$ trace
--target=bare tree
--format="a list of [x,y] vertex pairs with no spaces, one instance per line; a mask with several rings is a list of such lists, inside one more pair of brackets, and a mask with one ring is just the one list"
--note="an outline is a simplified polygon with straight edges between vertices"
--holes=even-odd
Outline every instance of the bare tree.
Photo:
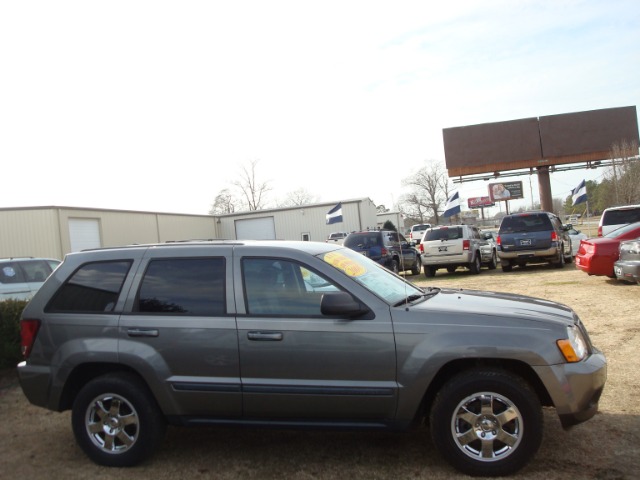
[[234,213],[236,209],[237,200],[233,196],[228,189],[223,189],[215,198],[214,203],[210,209],[209,214],[213,215],[217,215]]
[[[421,222],[428,220],[430,215],[436,224],[439,223],[439,216],[451,190],[449,179],[447,174],[442,164],[434,161],[429,161],[426,165],[421,168],[414,174],[403,180],[403,184],[411,188],[411,193],[403,198],[405,207],[407,214],[415,218]],[[418,214],[417,217],[411,214]]]
[[612,203],[616,205],[627,204],[632,204],[640,202],[640,161],[638,157],[638,144],[635,140],[631,142],[624,140],[613,144],[609,153],[612,162],[612,166],[607,173],[607,177],[612,183],[613,190],[612,195]]
[[256,169],[258,160],[251,160],[248,165],[242,165],[241,170],[241,179],[232,183],[241,193],[241,195],[249,211],[255,211],[265,208],[265,196],[271,189],[267,181],[261,182],[256,179]]
[[310,193],[304,188],[300,188],[294,191],[289,192],[284,200],[278,203],[278,207],[288,207],[308,205],[319,201],[319,197]]

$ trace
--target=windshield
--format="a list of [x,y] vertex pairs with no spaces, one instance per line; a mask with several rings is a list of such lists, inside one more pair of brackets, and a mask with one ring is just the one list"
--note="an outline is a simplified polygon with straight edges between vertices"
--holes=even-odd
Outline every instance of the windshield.
[[322,260],[343,273],[392,306],[409,296],[422,294],[423,290],[415,286],[401,277],[394,274],[377,263],[359,253],[347,248],[329,252],[319,256]]

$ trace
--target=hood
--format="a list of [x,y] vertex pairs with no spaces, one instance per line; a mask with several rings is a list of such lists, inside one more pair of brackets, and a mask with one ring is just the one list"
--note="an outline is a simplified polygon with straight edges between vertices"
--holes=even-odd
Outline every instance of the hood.
[[421,310],[435,314],[449,314],[454,318],[460,318],[461,314],[468,319],[491,317],[493,325],[499,324],[510,325],[523,322],[551,323],[563,325],[571,325],[575,323],[575,313],[571,308],[559,303],[542,299],[520,295],[487,291],[471,290],[442,289],[438,294],[410,307],[413,312]]

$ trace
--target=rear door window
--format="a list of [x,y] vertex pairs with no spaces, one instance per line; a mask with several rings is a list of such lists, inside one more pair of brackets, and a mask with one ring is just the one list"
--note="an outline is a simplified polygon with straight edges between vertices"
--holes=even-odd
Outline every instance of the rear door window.
[[196,316],[219,316],[226,313],[225,298],[225,258],[215,258],[172,258],[152,260],[147,267],[139,289],[134,308],[134,312],[160,314],[164,313],[173,315],[180,314]]

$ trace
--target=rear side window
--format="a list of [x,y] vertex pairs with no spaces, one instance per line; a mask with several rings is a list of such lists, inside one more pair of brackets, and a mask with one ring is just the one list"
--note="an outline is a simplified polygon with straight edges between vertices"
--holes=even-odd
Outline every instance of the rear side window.
[[111,312],[114,308],[126,277],[131,266],[131,261],[111,261],[107,262],[97,262],[85,264],[78,269],[59,289],[45,310],[49,312]]
[[23,283],[25,282],[24,276],[21,269],[16,263],[12,262],[0,263],[0,283],[6,284]]
[[209,258],[192,258],[160,259],[151,261],[145,273],[138,293],[134,311],[144,313],[167,314],[180,314],[198,316],[218,316],[226,313],[225,300],[225,262],[223,258]]
[[462,227],[454,227],[450,228],[448,227],[446,228],[441,228],[428,230],[425,235],[423,241],[446,240],[452,240],[462,238],[463,236]]
[[516,215],[514,216],[508,216],[503,218],[500,228],[500,233],[528,232],[549,231],[553,230],[553,227],[549,218],[547,215]]
[[618,225],[630,223],[634,223],[640,221],[640,208],[630,208],[632,209],[609,210],[603,215],[602,222],[603,226],[614,225]]

